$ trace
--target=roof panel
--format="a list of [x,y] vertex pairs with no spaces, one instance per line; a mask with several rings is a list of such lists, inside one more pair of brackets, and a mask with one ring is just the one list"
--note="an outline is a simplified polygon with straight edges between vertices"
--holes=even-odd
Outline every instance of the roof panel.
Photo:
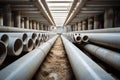
[[62,26],[66,18],[70,8],[72,4],[73,0],[46,0],[48,6],[55,21],[56,25],[60,25],[59,26],[61,25]]

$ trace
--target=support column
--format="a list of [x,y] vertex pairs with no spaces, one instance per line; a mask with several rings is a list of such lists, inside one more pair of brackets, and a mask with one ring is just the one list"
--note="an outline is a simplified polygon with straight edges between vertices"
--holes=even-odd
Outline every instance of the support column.
[[75,31],[75,23],[73,26],[73,31]]
[[73,25],[71,25],[71,29],[73,32]]
[[39,21],[39,30],[41,30],[41,23]]
[[80,21],[78,24],[78,31],[81,31],[82,27],[82,23]]
[[120,8],[115,8],[114,11],[114,27],[120,27]]
[[30,18],[26,17],[24,19],[25,23],[24,21],[24,28],[29,29],[29,19]]
[[47,32],[48,25],[46,25],[46,29],[45,29]]
[[78,25],[79,24],[75,23],[75,31],[79,30],[78,29]]
[[36,22],[36,25],[38,31],[39,29],[39,22]]
[[22,18],[21,21],[21,28],[24,28],[24,18]]
[[1,11],[0,14],[0,26],[3,26],[3,15]]
[[17,12],[14,12],[14,26],[20,28],[21,26],[21,15],[19,11],[15,11]]
[[11,12],[11,6],[9,5],[5,5],[3,11],[3,22],[4,26],[11,26],[12,13]]
[[36,21],[34,20],[32,20],[32,29],[36,29]]
[[88,30],[92,30],[93,28],[93,18],[88,18]]
[[82,30],[86,30],[87,28],[87,22],[86,21],[82,21]]
[[43,24],[41,24],[41,30],[43,30]]
[[99,29],[99,24],[100,24],[98,16],[94,16],[94,29]]
[[32,20],[29,20],[29,29],[32,29]]
[[114,19],[113,10],[112,8],[107,8],[109,9],[105,9],[104,18],[104,28],[112,28],[113,26],[113,17]]

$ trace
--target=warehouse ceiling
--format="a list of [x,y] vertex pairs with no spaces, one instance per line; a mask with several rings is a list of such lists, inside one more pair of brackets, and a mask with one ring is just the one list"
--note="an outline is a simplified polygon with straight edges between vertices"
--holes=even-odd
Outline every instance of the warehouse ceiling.
[[63,25],[68,14],[73,2],[73,0],[46,0],[47,4],[52,15],[57,26],[62,26]]
[[[64,23],[64,25],[70,25],[80,22],[89,18],[90,17],[97,16],[95,15],[103,14],[106,8],[114,8],[115,10],[115,8],[120,6],[120,0],[74,0],[74,4],[75,4],[71,9],[71,10]],[[74,10],[72,10],[73,7]]]
[[59,26],[66,25],[71,25],[81,21],[85,20],[90,17],[92,17],[99,14],[104,13],[105,9],[111,7],[116,7],[120,6],[120,0],[0,0],[0,12],[2,12],[5,5],[9,4],[11,6],[12,12],[17,11],[21,12],[22,17],[29,17],[29,19],[39,21],[44,24],[47,25],[55,25]]
[[46,10],[46,8],[41,1],[44,1],[42,0],[0,0],[0,14],[3,10],[5,5],[10,5],[12,13],[13,12],[20,12],[21,13],[21,17],[26,17],[30,19],[31,20],[33,20],[41,22],[42,24],[49,25],[55,25],[55,24],[51,16],[52,15],[50,15],[48,10]]

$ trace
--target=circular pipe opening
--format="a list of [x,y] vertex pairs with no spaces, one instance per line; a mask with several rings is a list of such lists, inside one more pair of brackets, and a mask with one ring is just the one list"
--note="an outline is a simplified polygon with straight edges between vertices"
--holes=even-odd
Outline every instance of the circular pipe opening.
[[1,40],[0,43],[0,65],[3,63],[7,55],[7,49],[5,45]]
[[23,46],[22,41],[19,39],[18,38],[15,42],[14,47],[14,51],[16,56],[20,55],[21,51],[22,53]]
[[32,34],[32,39],[34,40],[37,36],[37,34],[35,33]]
[[40,33],[38,33],[38,39],[40,37]]
[[31,51],[33,48],[33,41],[34,40],[30,39],[28,41],[28,51]]
[[9,39],[8,35],[4,34],[5,35],[2,35],[1,39],[6,45],[7,47]]
[[35,42],[35,47],[38,47],[39,43],[39,40],[37,38]]
[[23,41],[24,44],[26,42],[28,37],[26,33],[24,34],[23,35],[22,39]]
[[81,37],[79,36],[75,38],[77,39],[75,40],[80,41],[81,39]]
[[83,42],[88,42],[89,39],[87,35],[83,36]]

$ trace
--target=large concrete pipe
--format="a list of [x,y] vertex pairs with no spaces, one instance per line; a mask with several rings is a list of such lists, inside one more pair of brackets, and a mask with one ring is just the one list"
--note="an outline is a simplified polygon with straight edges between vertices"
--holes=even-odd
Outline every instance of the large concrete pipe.
[[95,43],[103,45],[110,47],[111,47],[115,48],[120,49],[120,33],[87,33],[89,34],[85,33],[87,34],[81,34],[83,35],[87,35],[89,39],[89,41]]
[[37,48],[38,47],[40,43],[39,39],[35,39],[34,46],[34,48]]
[[12,56],[16,56],[20,55],[23,49],[23,43],[21,39],[13,37],[9,37],[8,48],[7,46],[8,54],[8,55]]
[[81,37],[82,41],[87,43],[89,40],[88,36],[86,35],[82,35],[81,33]]
[[0,64],[1,66],[4,61],[7,55],[7,48],[4,42],[0,41]]
[[27,43],[23,44],[23,52],[28,52],[32,50],[33,48],[33,40],[29,38],[28,40],[27,38]]
[[0,80],[31,80],[31,79],[41,64],[49,51],[56,39],[58,37],[56,36],[54,37],[45,43],[43,44],[39,47],[30,52],[14,62],[6,67],[0,71]]
[[87,51],[89,52],[104,62],[108,64],[116,69],[120,71],[120,53],[109,50],[95,45],[90,44],[86,44],[83,48]]
[[80,34],[76,33],[75,33],[73,37],[74,37],[74,41],[75,43],[79,43],[80,44],[81,43],[81,39]]
[[74,31],[77,33],[120,33],[120,27],[116,28],[113,28],[101,29],[88,30],[80,31]]
[[5,34],[1,34],[0,32],[0,40],[3,41],[7,48],[9,40],[9,36]]
[[28,37],[32,39],[33,39],[33,41],[37,38],[37,34],[35,33],[27,33]]
[[77,80],[115,80],[112,76],[105,71],[92,60],[79,49],[76,47],[69,41],[64,37],[62,35],[62,40],[65,47],[65,49],[67,53],[68,57],[69,60],[74,73]]

